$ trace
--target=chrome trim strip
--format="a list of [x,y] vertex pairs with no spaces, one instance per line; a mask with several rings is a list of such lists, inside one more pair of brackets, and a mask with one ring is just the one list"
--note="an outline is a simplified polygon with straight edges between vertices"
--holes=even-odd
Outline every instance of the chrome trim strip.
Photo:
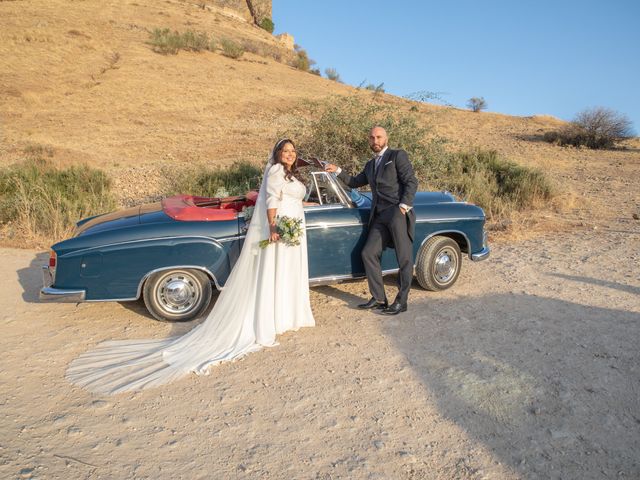
[[[316,286],[325,285],[351,279],[361,279],[367,277],[364,273],[362,274],[349,274],[330,276],[310,278],[309,281],[310,286]],[[383,276],[389,274],[396,273],[400,269],[396,268],[397,269],[383,270],[382,273]]]
[[470,242],[467,235],[463,232],[458,230],[441,230],[432,233],[426,237],[424,239],[421,243],[419,249],[418,247],[418,252],[419,250],[424,244],[428,239],[434,236],[445,233],[454,233],[462,235],[466,241],[468,253],[469,258],[471,258],[471,247]]
[[40,290],[39,297],[41,301],[64,303],[80,303],[85,301],[86,292],[83,290],[60,289],[49,287],[44,287]]
[[103,299],[99,299],[85,300],[86,303],[91,303],[110,302],[116,302],[135,301],[139,299],[135,297],[130,297],[132,298],[117,298]]
[[486,246],[479,252],[475,253],[470,256],[471,260],[475,262],[480,261],[486,260],[489,257],[490,253],[490,247]]
[[483,220],[486,218],[484,217],[458,217],[456,218],[442,218],[438,219],[436,218],[432,219],[428,219],[416,220],[416,223],[426,223],[449,222],[457,221],[476,220]]
[[236,235],[238,236],[228,237],[223,239],[219,239],[215,241],[219,243],[224,243],[232,241],[234,241],[242,239],[246,237],[246,235]]
[[324,205],[309,205],[304,207],[305,211],[307,209],[312,209],[312,211],[316,211],[331,210],[349,208],[347,207],[346,207],[342,204],[326,204]]
[[[160,240],[185,239],[204,239],[210,242],[219,248],[223,248],[220,242],[214,238],[205,236],[197,235],[192,235],[188,236],[178,236],[158,237],[136,240],[127,241],[104,244],[98,246],[90,247],[80,250],[75,250],[68,253],[75,254],[83,254],[86,252],[107,247],[122,245]],[[67,254],[65,254],[60,258],[64,258]]]
[[304,229],[308,230],[321,229],[339,227],[345,227],[358,226],[363,227],[363,224],[358,222],[352,222],[350,223],[346,223],[324,224],[318,224],[310,226],[308,226]]

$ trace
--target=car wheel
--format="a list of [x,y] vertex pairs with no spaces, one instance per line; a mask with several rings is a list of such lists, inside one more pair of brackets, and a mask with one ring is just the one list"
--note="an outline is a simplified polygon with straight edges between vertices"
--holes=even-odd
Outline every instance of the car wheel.
[[156,319],[163,321],[187,321],[197,316],[205,310],[209,304],[212,296],[212,287],[209,277],[201,271],[188,269],[175,269],[154,273],[145,282],[143,292],[144,302],[147,309]]
[[461,269],[462,257],[459,245],[453,239],[443,236],[435,236],[430,238],[423,244],[418,253],[416,263],[416,274],[418,282],[421,286],[427,290],[435,291],[448,289],[455,283],[459,275]]

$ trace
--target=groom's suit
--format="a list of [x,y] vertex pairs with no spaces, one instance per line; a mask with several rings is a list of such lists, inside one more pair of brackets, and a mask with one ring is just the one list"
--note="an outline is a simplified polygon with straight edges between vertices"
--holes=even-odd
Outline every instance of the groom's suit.
[[[351,188],[357,188],[369,184],[372,192],[372,204],[369,222],[369,231],[366,243],[362,251],[362,257],[371,295],[380,302],[386,300],[380,262],[380,258],[385,247],[391,245],[395,248],[399,269],[399,290],[397,299],[401,304],[406,305],[413,276],[412,240],[415,223],[415,214],[411,208],[417,188],[418,183],[405,150],[394,150],[387,148],[380,159],[376,170],[377,156],[366,163],[362,172],[355,176],[351,176],[342,171],[337,176]],[[400,204],[410,208],[405,216],[400,210]]]

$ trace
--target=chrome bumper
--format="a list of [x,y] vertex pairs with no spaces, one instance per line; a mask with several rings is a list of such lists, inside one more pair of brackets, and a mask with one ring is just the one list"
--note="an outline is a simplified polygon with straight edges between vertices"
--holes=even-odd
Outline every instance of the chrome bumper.
[[470,257],[472,261],[482,261],[488,258],[490,254],[490,249],[488,245],[488,235],[485,230],[483,233],[483,246],[482,250],[476,253],[471,254]]
[[488,258],[490,254],[490,249],[488,246],[484,246],[482,250],[476,253],[471,254],[471,260],[474,261],[480,261],[484,260]]
[[45,301],[54,302],[77,303],[84,302],[86,293],[85,290],[59,289],[50,287],[53,283],[53,277],[48,266],[44,265],[42,270],[43,278],[43,287],[40,291],[39,296],[40,300]]

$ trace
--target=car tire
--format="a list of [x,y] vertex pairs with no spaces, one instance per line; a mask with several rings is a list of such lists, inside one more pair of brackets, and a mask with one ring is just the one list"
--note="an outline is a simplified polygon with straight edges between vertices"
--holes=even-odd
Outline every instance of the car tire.
[[143,293],[144,302],[148,311],[158,320],[175,322],[191,320],[201,314],[210,303],[212,295],[212,286],[209,277],[201,271],[190,269],[174,269],[153,273],[144,284]]
[[435,291],[444,290],[450,288],[456,281],[460,273],[462,261],[462,256],[460,248],[457,242],[449,237],[441,236],[435,236],[428,239],[421,247],[418,253],[415,266],[418,283],[426,290]]

